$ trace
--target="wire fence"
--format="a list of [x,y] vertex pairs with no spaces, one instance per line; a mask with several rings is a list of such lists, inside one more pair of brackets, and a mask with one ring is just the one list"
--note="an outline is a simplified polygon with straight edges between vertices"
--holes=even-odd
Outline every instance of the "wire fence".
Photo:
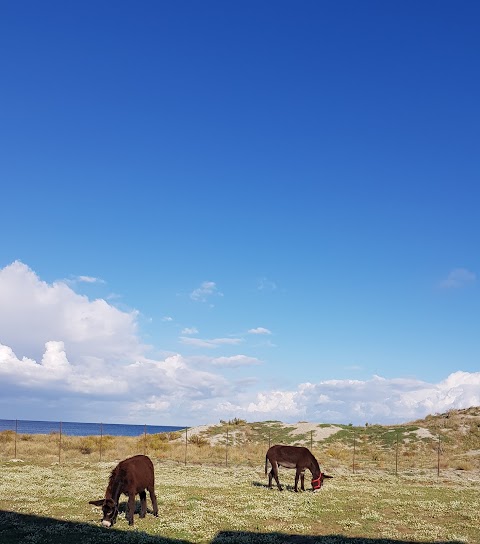
[[[167,433],[149,433],[146,424],[141,435],[133,436],[113,436],[105,433],[104,423],[95,424],[88,436],[74,436],[65,433],[63,422],[51,422],[43,434],[23,432],[21,422],[15,421],[11,428],[0,431],[0,458],[5,460],[14,459],[41,460],[61,463],[78,460],[103,461],[108,462],[136,454],[145,454],[162,461],[172,461],[185,464],[204,464],[230,466],[246,464],[255,465],[264,464],[266,450],[275,443],[285,443],[282,436],[274,429],[266,429],[256,434],[255,439],[245,439],[244,435],[239,436],[238,428],[227,425],[211,441],[188,428]],[[326,472],[340,470],[357,474],[373,472],[387,472],[396,474],[413,469],[422,469],[434,472],[439,476],[444,469],[476,470],[479,464],[471,460],[460,459],[453,444],[440,434],[427,436],[415,441],[406,439],[399,431],[391,435],[389,441],[355,430],[343,434],[342,440],[316,440],[313,431],[294,444],[308,447],[316,457]]]

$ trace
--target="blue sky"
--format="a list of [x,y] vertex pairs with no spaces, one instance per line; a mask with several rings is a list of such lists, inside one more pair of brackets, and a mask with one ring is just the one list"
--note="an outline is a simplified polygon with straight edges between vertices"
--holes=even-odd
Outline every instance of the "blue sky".
[[0,9],[1,84],[0,89],[0,417],[96,421],[101,413],[104,421],[191,425],[231,418],[329,421],[341,423],[398,422],[480,402],[479,284],[480,256],[479,174],[480,78],[478,71],[480,6],[475,2],[215,2],[27,2],[4,2]]

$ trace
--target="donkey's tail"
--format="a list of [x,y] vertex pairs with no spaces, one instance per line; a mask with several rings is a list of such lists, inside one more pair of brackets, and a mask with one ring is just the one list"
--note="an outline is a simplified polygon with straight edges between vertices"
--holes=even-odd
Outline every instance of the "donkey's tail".
[[265,475],[267,474],[268,466],[268,456],[266,456],[265,461]]

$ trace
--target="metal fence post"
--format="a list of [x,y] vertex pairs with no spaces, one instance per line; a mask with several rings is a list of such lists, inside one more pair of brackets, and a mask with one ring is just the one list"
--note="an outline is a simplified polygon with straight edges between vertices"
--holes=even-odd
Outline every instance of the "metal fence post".
[[353,436],[353,474],[355,474],[355,464],[356,446],[356,434],[354,431]]
[[102,460],[102,452],[103,434],[103,423],[100,423],[100,443],[99,447],[100,455],[100,463]]
[[58,453],[59,461],[59,465],[61,462],[61,455],[62,437],[62,423],[60,420],[59,427],[59,449]]
[[144,424],[144,455],[146,455],[147,451],[147,439],[146,424]]
[[227,424],[226,433],[226,445],[225,462],[227,468],[228,466],[228,454],[229,436],[229,429]]
[[14,457],[16,460],[17,456],[17,439],[18,425],[18,421],[16,418],[15,423],[15,428],[14,445]]
[[438,434],[438,438],[437,457],[437,477],[439,477],[440,473],[440,465],[441,447],[441,438],[440,434]]

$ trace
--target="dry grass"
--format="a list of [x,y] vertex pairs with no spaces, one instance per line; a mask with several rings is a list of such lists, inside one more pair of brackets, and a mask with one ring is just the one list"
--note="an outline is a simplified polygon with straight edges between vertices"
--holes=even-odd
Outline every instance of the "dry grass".
[[238,465],[254,466],[261,462],[270,443],[283,443],[309,446],[325,469],[349,469],[358,473],[380,471],[394,472],[418,469],[433,471],[451,469],[469,471],[480,470],[480,408],[471,408],[467,410],[456,410],[407,424],[394,426],[367,425],[363,427],[335,425],[309,425],[310,432],[302,432],[306,424],[288,425],[275,421],[248,424],[242,420],[236,420],[190,430],[186,433],[167,433],[135,437],[92,436],[86,437],[60,436],[57,432],[46,435],[17,435],[12,431],[0,431],[0,459],[7,460],[16,457],[28,462],[80,462],[116,461],[137,453],[145,453],[163,461],[168,460],[183,464]]

